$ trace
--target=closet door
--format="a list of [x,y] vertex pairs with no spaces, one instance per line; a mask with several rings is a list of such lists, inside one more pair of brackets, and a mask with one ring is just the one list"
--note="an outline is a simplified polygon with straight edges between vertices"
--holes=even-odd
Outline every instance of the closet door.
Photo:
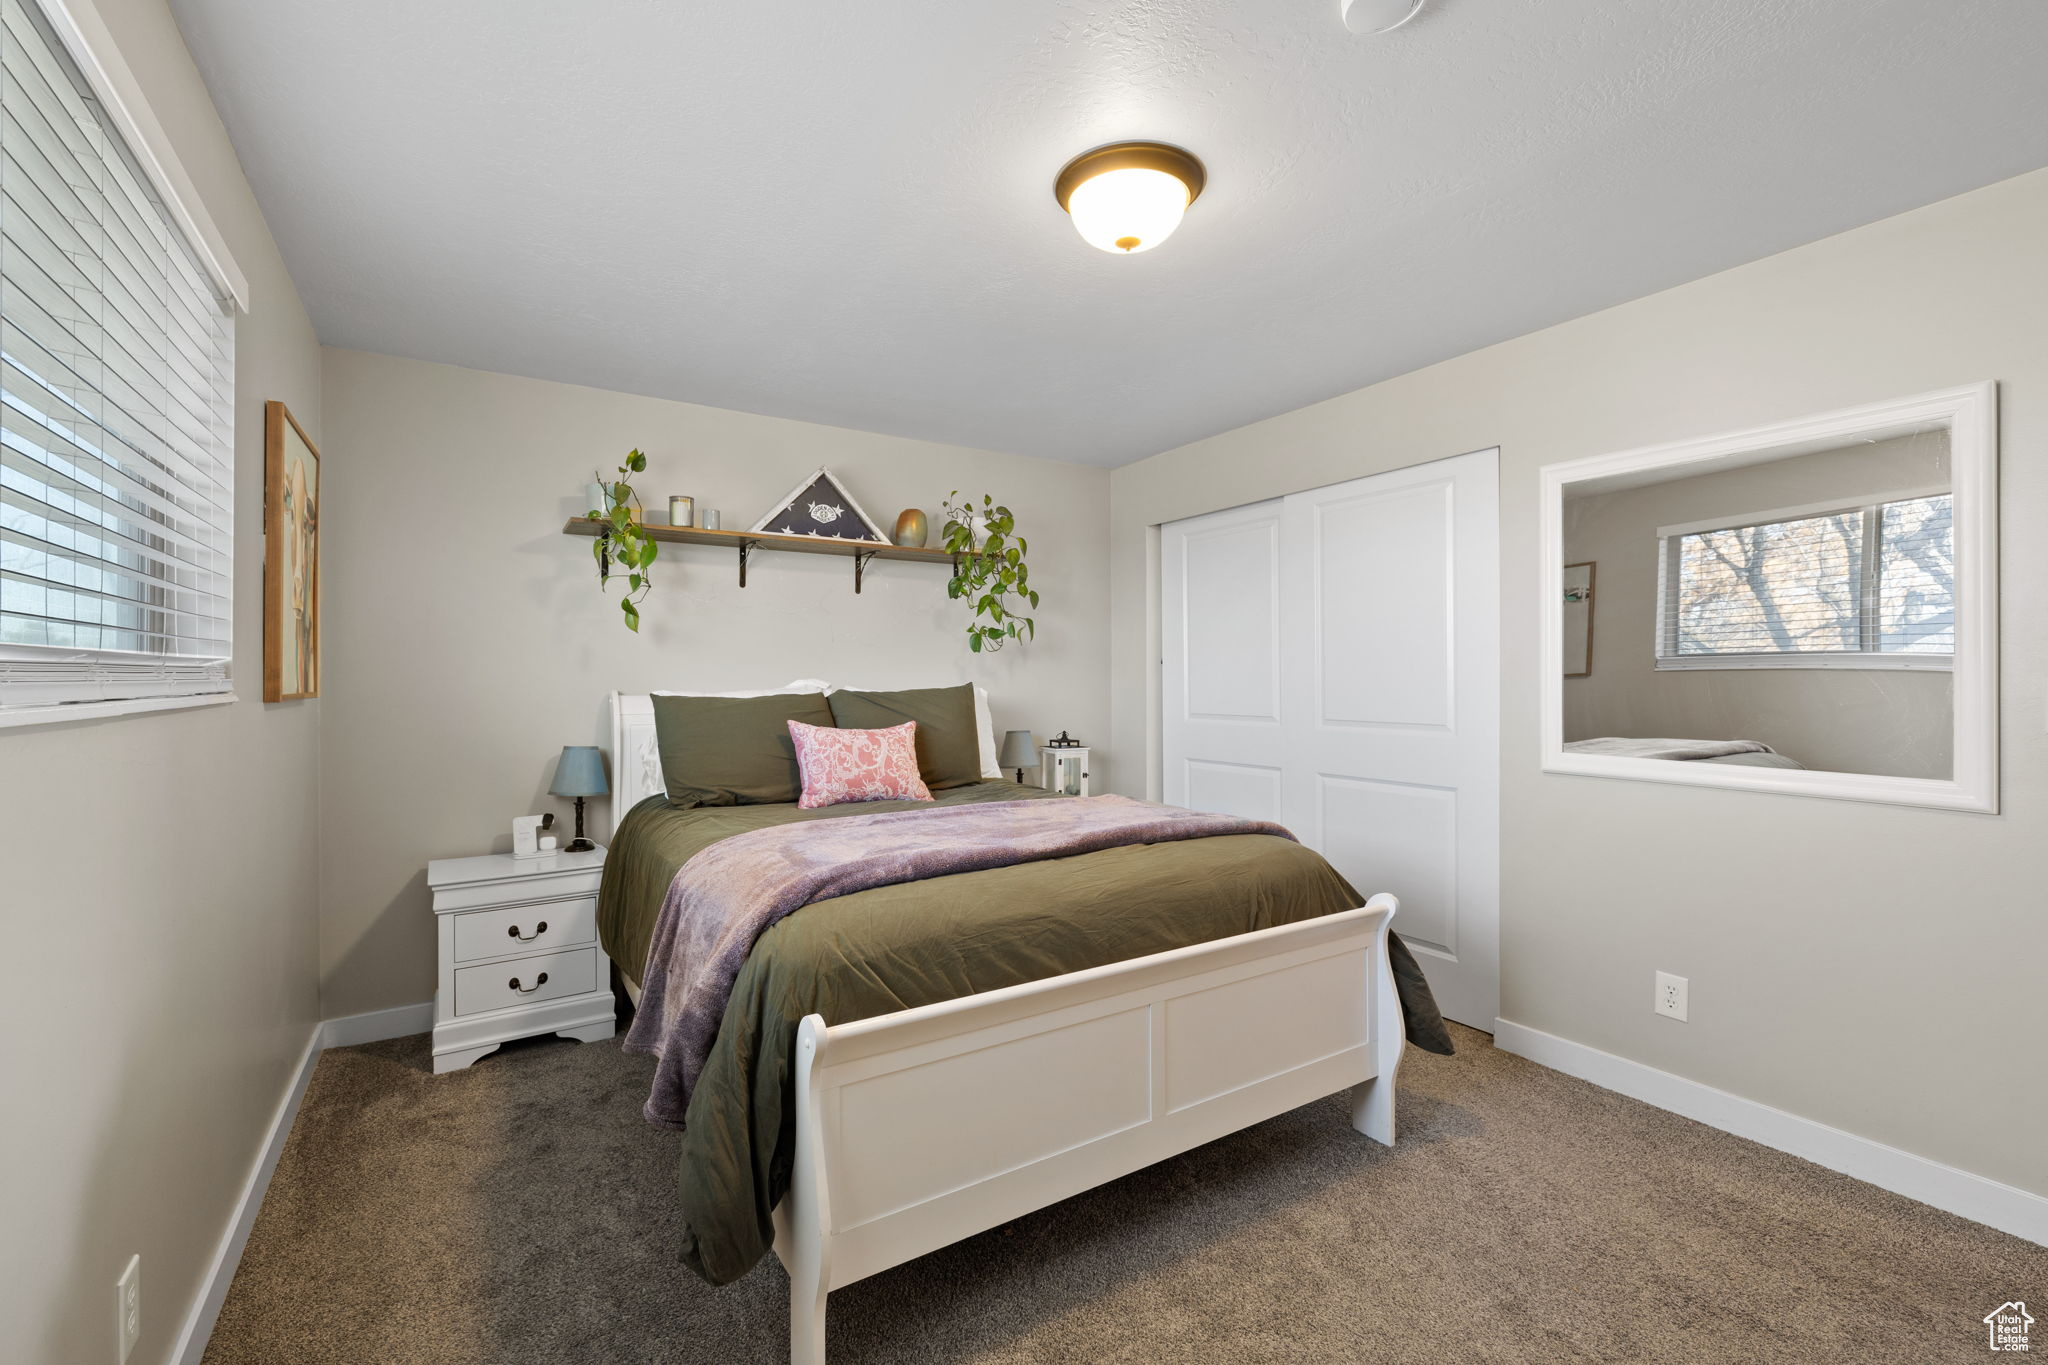
[[1281,541],[1282,502],[1274,500],[1162,526],[1162,685],[1163,799],[1170,804],[1273,821],[1283,820],[1282,742]]
[[1415,953],[1446,1017],[1491,1032],[1498,1010],[1498,457],[1491,451],[1426,464],[1287,497],[1282,522],[1283,822],[1366,895],[1389,890],[1401,899],[1394,928]]
[[1487,451],[1348,482],[1162,527],[1163,793],[1169,803],[1277,819],[1324,856],[1363,894],[1391,891],[1402,899],[1395,928],[1417,954],[1446,1016],[1491,1031],[1498,1007],[1498,534],[1496,453]]

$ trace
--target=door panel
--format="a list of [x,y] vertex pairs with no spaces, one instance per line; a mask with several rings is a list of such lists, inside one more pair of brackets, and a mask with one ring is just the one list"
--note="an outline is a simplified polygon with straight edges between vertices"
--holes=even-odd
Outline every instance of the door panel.
[[1161,775],[1165,801],[1190,806],[1190,783],[1203,793],[1203,807],[1280,819],[1281,642],[1279,612],[1281,503],[1276,500],[1179,522],[1161,529],[1162,657],[1173,661],[1163,676],[1161,734],[1169,751],[1204,762],[1198,772],[1179,759],[1166,763]]
[[1185,799],[1180,803],[1194,809],[1226,813],[1244,818],[1281,822],[1285,816],[1282,807],[1282,772],[1279,767],[1224,763],[1189,758],[1185,762]]
[[1228,523],[1185,538],[1186,600],[1202,603],[1202,610],[1185,613],[1188,656],[1203,663],[1187,675],[1186,711],[1192,719],[1279,721],[1280,702],[1278,518]]
[[1450,586],[1452,484],[1447,478],[1414,487],[1332,498],[1311,503],[1318,630],[1314,640],[1321,694],[1314,714],[1325,724],[1448,726],[1453,714]]
[[1162,786],[1168,802],[1265,818],[1270,809],[1365,895],[1388,890],[1402,899],[1395,927],[1418,954],[1446,1016],[1490,1031],[1498,1009],[1498,454],[1488,451],[1394,471],[1162,527]]
[[1321,850],[1334,867],[1362,891],[1365,885],[1398,889],[1400,934],[1416,950],[1427,948],[1455,957],[1457,949],[1457,791],[1449,788],[1322,775],[1318,778]]

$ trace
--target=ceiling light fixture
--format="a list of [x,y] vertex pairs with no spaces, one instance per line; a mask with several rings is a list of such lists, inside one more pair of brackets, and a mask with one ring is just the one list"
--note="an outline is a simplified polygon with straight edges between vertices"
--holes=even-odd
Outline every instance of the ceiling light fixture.
[[1055,194],[1084,240],[1103,250],[1124,255],[1149,250],[1171,235],[1205,184],[1205,171],[1200,161],[1182,148],[1155,142],[1125,142],[1100,147],[1076,157],[1063,168],[1056,181]]
[[1389,32],[1412,19],[1423,8],[1424,0],[1341,0],[1341,20],[1351,32],[1362,34],[1379,34]]

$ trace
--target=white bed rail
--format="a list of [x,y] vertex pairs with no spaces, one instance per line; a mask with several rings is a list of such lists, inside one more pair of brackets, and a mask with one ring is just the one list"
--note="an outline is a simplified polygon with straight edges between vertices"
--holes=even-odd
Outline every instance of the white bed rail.
[[796,1074],[797,1142],[792,1190],[775,1212],[777,1252],[791,1276],[791,1358],[794,1365],[824,1365],[826,1300],[832,1290],[1347,1087],[1353,1087],[1352,1126],[1383,1144],[1395,1141],[1394,1086],[1405,1033],[1386,948],[1396,898],[1382,893],[1362,908],[837,1026],[810,1015],[800,1025]]

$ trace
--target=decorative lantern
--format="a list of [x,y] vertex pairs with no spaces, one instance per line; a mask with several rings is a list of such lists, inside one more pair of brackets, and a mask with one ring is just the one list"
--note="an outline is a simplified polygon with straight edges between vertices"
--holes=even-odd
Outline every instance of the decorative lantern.
[[1040,749],[1040,764],[1041,782],[1045,789],[1072,796],[1090,796],[1089,748],[1063,730],[1058,737],[1046,742]]

